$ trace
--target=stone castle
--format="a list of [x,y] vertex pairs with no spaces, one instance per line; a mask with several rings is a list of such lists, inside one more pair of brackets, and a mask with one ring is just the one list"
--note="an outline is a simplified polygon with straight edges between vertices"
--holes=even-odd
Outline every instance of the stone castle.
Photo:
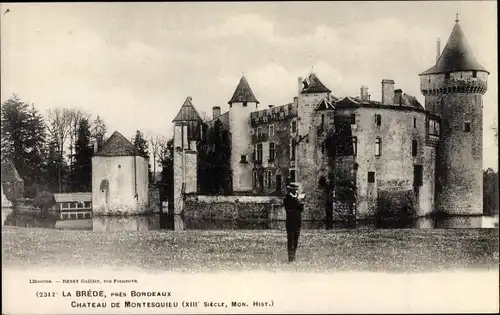
[[436,64],[419,75],[421,92],[425,97],[424,107],[415,97],[395,88],[394,80],[386,79],[381,81],[381,101],[372,100],[366,86],[361,87],[359,96],[337,97],[313,72],[305,78],[298,78],[297,94],[288,105],[261,107],[245,77],[241,79],[228,103],[229,109],[222,114],[220,106],[213,107],[213,120],[207,123],[203,122],[188,96],[174,120],[174,210],[177,214],[186,210],[186,196],[198,194],[197,168],[198,164],[197,144],[203,135],[203,129],[213,127],[218,120],[228,136],[231,147],[230,161],[232,196],[276,196],[284,193],[287,181],[299,182],[306,195],[304,220],[325,219],[324,206],[329,200],[324,187],[333,187],[333,204],[337,199],[335,182],[341,177],[355,187],[354,199],[350,208],[337,202],[334,212],[352,215],[359,219],[373,217],[383,205],[403,203],[410,204],[416,215],[423,216],[438,211],[458,215],[482,214],[482,96],[486,91],[489,72],[477,62],[457,18],[447,44],[441,52],[438,41]]

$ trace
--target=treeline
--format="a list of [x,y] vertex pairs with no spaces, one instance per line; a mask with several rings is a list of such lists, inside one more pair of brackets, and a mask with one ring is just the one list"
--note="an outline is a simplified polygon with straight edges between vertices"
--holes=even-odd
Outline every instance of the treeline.
[[[45,118],[33,104],[28,104],[14,95],[2,104],[1,111],[1,157],[2,163],[9,160],[13,163],[24,182],[24,197],[32,198],[42,191],[49,192],[61,192],[92,191],[91,181],[92,177],[91,159],[95,151],[100,150],[107,139],[107,128],[103,120],[98,116],[94,118],[88,113],[78,109],[70,108],[49,109]],[[160,137],[146,139],[141,131],[137,130],[135,137],[131,140],[139,153],[149,159],[153,164],[153,171],[150,170],[150,182],[154,184],[157,162],[170,168],[169,160],[172,154],[167,147],[167,141]],[[166,181],[172,181],[173,177],[165,177]],[[150,143],[152,154],[149,153]]]

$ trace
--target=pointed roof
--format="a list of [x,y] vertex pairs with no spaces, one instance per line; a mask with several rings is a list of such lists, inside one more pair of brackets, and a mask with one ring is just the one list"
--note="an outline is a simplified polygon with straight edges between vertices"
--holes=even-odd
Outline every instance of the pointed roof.
[[445,73],[455,71],[480,71],[489,72],[477,61],[462,29],[457,18],[453,29],[446,45],[437,61],[436,65],[425,71],[420,75],[430,74]]
[[180,121],[200,121],[202,120],[199,114],[192,103],[192,98],[188,96],[181,107],[178,113],[174,119],[173,122]]
[[227,103],[229,104],[237,102],[253,102],[259,104],[259,102],[256,98],[251,89],[245,77],[243,75],[238,85],[232,96],[231,100]]
[[120,133],[116,130],[111,136],[104,144],[102,149],[95,154],[95,156],[135,156],[135,148],[133,144]]
[[20,177],[20,176],[14,164],[10,159],[7,159],[1,162],[1,181],[4,182],[19,182],[24,180]]
[[314,73],[311,73],[307,78],[302,81],[303,87],[301,91],[302,94],[309,93],[329,93],[331,92],[317,77]]

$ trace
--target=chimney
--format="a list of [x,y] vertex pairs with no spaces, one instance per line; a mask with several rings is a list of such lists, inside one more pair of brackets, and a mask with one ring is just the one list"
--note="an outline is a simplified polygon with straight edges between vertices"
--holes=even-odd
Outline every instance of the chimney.
[[298,106],[298,97],[294,97],[293,101],[294,100],[293,102],[294,106]]
[[303,79],[302,77],[298,77],[298,95],[300,95],[303,87]]
[[403,94],[402,89],[398,89],[394,90],[395,97],[394,98],[396,101],[396,105],[400,105],[401,107],[402,103],[402,96]]
[[438,37],[437,41],[436,45],[437,43],[436,49],[437,47],[436,63],[437,65],[437,62],[440,56],[441,52],[440,46],[441,42],[440,41],[440,37],[439,39]]
[[93,149],[94,153],[97,153],[98,149],[98,141],[94,141],[93,144]]
[[390,79],[383,79],[381,83],[382,83],[382,94],[381,92],[382,98],[382,104],[387,105],[391,105],[393,104],[394,94],[394,81]]
[[360,91],[360,97],[361,101],[369,101],[370,99],[370,95],[368,93],[368,87],[364,86],[361,86]]
[[273,105],[269,105],[269,108],[273,108],[275,106]]
[[213,119],[214,119],[220,116],[221,114],[221,108],[218,106],[214,106],[212,109],[213,115]]

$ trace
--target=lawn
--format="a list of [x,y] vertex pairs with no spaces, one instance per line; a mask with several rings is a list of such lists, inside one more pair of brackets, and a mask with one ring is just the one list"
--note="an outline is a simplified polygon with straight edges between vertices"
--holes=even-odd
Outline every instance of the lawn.
[[249,270],[284,271],[294,270],[314,272],[358,270],[373,271],[426,271],[459,268],[478,268],[489,269],[498,268],[498,229],[407,229],[397,230],[375,229],[333,230],[306,230],[301,233],[297,255],[299,260],[291,265],[286,262],[286,235],[284,231],[266,230],[235,230],[221,231],[199,230],[174,231],[124,232],[105,233],[86,231],[63,231],[51,229],[2,227],[2,253],[3,267],[97,267],[140,268],[148,270],[162,270],[198,272],[208,271]]

